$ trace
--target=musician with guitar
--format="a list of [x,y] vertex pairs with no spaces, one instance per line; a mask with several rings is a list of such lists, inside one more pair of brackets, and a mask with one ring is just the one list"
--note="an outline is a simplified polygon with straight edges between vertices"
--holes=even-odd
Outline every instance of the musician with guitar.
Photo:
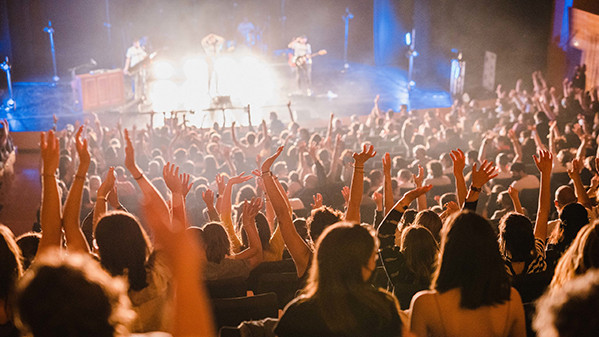
[[293,50],[293,61],[295,65],[297,82],[299,90],[307,93],[310,97],[311,93],[311,83],[312,61],[311,57],[312,51],[306,35],[302,35],[293,39],[287,46]]
[[127,75],[131,76],[133,84],[134,97],[136,101],[140,101],[144,98],[144,94],[146,78],[146,72],[144,67],[139,67],[148,56],[148,54],[143,47],[141,43],[141,39],[134,39],[132,46],[127,49],[125,66],[123,72]]

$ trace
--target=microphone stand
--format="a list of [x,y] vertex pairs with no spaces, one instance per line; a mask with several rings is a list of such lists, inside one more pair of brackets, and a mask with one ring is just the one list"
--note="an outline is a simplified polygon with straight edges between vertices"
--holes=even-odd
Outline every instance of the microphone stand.
[[55,32],[53,27],[51,21],[49,21],[49,25],[42,30],[50,35],[49,36],[51,49],[51,50],[53,65],[53,70],[54,74],[53,78],[52,78],[54,82],[58,82],[60,79],[57,74],[57,69],[55,51],[54,36],[53,38],[54,32]]
[[11,64],[10,66],[8,57],[5,57],[5,61],[1,64],[0,63],[0,68],[6,72],[7,81],[9,94],[9,99],[7,100],[5,109],[6,111],[15,110],[16,108],[16,103],[13,96],[13,91],[11,73]]
[[344,21],[345,25],[344,46],[344,69],[348,69],[349,68],[348,57],[348,48],[349,26],[349,19],[353,19],[354,15],[350,12],[349,8],[346,8],[346,12],[345,13],[342,17]]

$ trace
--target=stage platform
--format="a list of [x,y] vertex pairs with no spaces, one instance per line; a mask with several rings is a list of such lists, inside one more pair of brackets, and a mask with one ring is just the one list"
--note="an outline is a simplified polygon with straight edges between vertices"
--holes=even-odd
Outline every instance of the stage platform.
[[[327,120],[331,112],[340,117],[359,116],[368,115],[373,105],[375,95],[380,94],[380,106],[382,110],[391,109],[398,110],[401,104],[407,104],[413,109],[422,109],[448,107],[452,104],[450,94],[439,87],[415,87],[408,96],[406,71],[392,67],[378,67],[364,64],[352,63],[348,69],[344,69],[342,61],[325,57],[314,60],[313,71],[313,96],[294,94],[294,76],[288,65],[279,63],[271,65],[281,82],[277,87],[279,89],[261,106],[251,106],[253,124],[257,125],[261,119],[267,118],[270,111],[277,111],[281,119],[286,122],[290,119],[287,110],[287,102],[291,101],[298,123],[308,126],[312,123],[319,124]],[[92,118],[88,112],[83,112],[77,103],[69,80],[62,80],[57,83],[40,81],[20,82],[14,83],[16,109],[11,111],[0,110],[0,118],[8,118],[12,132],[49,130],[53,124],[53,115],[58,116],[58,127],[62,129],[65,125]],[[138,107],[136,103],[96,112],[107,125],[113,125],[120,119],[125,128],[134,124],[143,125],[149,122],[149,114],[139,112],[149,112],[153,110],[152,105]],[[194,110],[186,115],[188,122],[197,126],[208,127],[214,122],[223,124],[223,115],[221,111],[208,112],[203,110],[210,107],[209,103],[189,109],[173,99],[172,106],[165,106],[155,114],[157,123],[164,114],[168,116],[171,111]],[[228,126],[234,120],[241,125],[247,125],[247,113],[242,110],[226,111],[225,118]],[[231,99],[236,101],[236,105],[247,106],[246,102],[241,101],[231,94]],[[3,98],[3,102],[7,100],[6,93]]]

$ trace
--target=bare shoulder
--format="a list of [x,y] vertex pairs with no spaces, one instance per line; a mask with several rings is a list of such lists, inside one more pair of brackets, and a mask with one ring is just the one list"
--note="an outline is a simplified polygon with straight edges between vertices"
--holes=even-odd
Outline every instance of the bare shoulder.
[[434,301],[434,297],[437,292],[434,290],[425,290],[419,292],[412,298],[411,307],[413,309],[415,305],[428,307],[428,305]]
[[522,302],[521,297],[519,293],[516,289],[512,287],[511,290],[510,297],[510,301],[513,301],[511,302],[522,304]]

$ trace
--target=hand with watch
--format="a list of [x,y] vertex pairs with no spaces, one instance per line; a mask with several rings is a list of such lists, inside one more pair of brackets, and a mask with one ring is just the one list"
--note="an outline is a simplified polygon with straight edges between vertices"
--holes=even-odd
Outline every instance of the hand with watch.
[[432,185],[426,185],[424,186],[415,188],[405,193],[401,199],[396,203],[393,209],[402,213],[403,213],[409,208],[410,204],[420,196],[431,190]]
[[472,202],[478,200],[478,193],[480,193],[483,186],[490,180],[497,176],[496,169],[493,162],[489,162],[486,160],[479,166],[475,163],[472,170],[471,177],[472,182],[465,202]]

